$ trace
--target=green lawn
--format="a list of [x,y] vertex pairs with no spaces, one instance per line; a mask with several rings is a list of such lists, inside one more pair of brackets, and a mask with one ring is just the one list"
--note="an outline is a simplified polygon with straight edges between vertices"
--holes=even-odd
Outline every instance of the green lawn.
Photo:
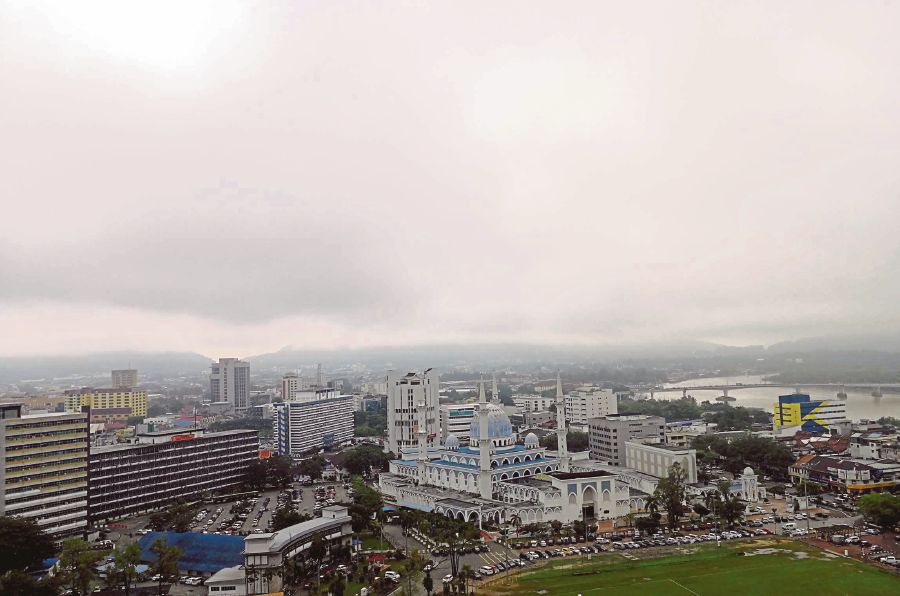
[[[900,594],[900,580],[892,574],[858,562],[837,557],[831,558],[821,551],[793,541],[768,539],[763,541],[684,547],[691,550],[691,554],[654,558],[649,551],[626,551],[641,559],[632,562],[617,554],[595,556],[593,561],[555,560],[546,567],[519,575],[517,584],[505,586],[498,583],[483,591],[498,594],[577,594],[603,596],[651,595],[655,596],[770,595],[774,594],[824,596],[850,595],[854,596]],[[764,548],[780,549],[776,553],[744,555]]]

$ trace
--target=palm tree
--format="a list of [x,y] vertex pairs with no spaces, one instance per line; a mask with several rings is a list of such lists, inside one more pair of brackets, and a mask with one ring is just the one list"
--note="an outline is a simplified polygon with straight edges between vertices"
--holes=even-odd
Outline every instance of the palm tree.
[[657,513],[660,505],[658,496],[656,494],[652,494],[648,496],[645,502],[645,509],[653,513]]
[[510,525],[514,527],[517,537],[519,534],[519,529],[522,525],[522,520],[518,514],[513,514],[508,521]]

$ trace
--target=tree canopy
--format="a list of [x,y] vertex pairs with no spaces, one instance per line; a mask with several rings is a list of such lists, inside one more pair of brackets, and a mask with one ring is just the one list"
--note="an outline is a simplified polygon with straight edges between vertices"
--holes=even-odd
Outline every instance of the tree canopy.
[[393,458],[390,454],[383,451],[379,446],[366,444],[362,444],[346,451],[343,466],[346,471],[352,475],[357,476],[367,476],[373,471],[383,471],[387,470],[388,462]]
[[658,504],[667,514],[667,523],[670,528],[675,528],[680,518],[685,514],[686,474],[677,461],[669,468],[666,476],[660,479],[653,496]]
[[385,435],[387,430],[387,419],[386,410],[380,408],[374,411],[358,411],[354,412],[354,435],[358,437],[380,437]]
[[858,504],[859,509],[863,514],[867,520],[885,529],[889,529],[895,527],[900,521],[900,496],[887,493],[871,493],[862,497]]
[[[566,438],[567,447],[570,452],[588,451],[589,447],[589,437],[587,433],[572,431],[567,431]],[[558,449],[558,436],[554,433],[549,433],[540,439],[540,446],[553,450]]]
[[696,450],[699,458],[718,460],[726,470],[734,474],[740,474],[744,468],[748,466],[775,479],[784,480],[788,477],[788,467],[794,462],[794,458],[789,449],[771,439],[753,436],[740,437],[729,442],[723,438],[709,435],[702,435],[694,439],[692,446]]
[[1,516],[0,524],[0,575],[14,570],[23,571],[38,569],[42,561],[52,556],[55,551],[52,539],[32,520]]

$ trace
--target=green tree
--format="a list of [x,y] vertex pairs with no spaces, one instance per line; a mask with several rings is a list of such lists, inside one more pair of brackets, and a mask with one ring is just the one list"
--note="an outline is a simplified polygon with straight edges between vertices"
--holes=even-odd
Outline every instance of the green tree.
[[309,476],[313,482],[314,481],[321,479],[326,466],[326,460],[318,454],[314,456],[300,461],[297,467],[297,474],[303,476]]
[[740,499],[738,495],[733,495],[727,494],[723,497],[721,511],[721,516],[723,520],[729,527],[733,527],[736,521],[741,519],[745,510],[745,502]]
[[[570,452],[576,452],[587,451],[589,448],[589,438],[587,433],[572,431],[568,431],[566,437],[567,447]],[[554,433],[550,433],[540,439],[541,446],[555,451],[558,447],[558,436]]]
[[267,480],[267,468],[264,462],[258,459],[254,459],[248,466],[245,473],[244,484],[250,489],[260,491],[265,488]]
[[900,521],[900,496],[887,493],[871,493],[862,497],[858,503],[859,509],[867,520],[879,526],[884,529],[893,529]]
[[337,574],[331,583],[330,588],[332,596],[343,596],[345,591],[345,583],[344,578],[341,574]]
[[312,517],[308,514],[300,513],[292,508],[286,508],[278,509],[272,517],[271,526],[273,531],[277,531],[290,526],[312,519]]
[[320,535],[313,536],[307,555],[316,573],[317,585],[320,577],[320,569],[322,562],[327,555],[327,545]]
[[188,504],[182,501],[177,501],[170,506],[166,512],[170,523],[175,532],[182,533],[190,531],[194,516],[192,509]]
[[291,458],[283,455],[274,455],[266,460],[266,475],[267,483],[277,487],[284,488],[289,486],[293,479],[293,467]]
[[107,580],[111,586],[120,587],[124,588],[125,596],[130,596],[132,586],[135,582],[137,577],[137,566],[140,562],[141,552],[139,545],[136,543],[132,543],[124,548],[115,550],[112,570],[108,573]]
[[164,539],[161,538],[154,541],[149,550],[156,555],[156,559],[151,563],[151,569],[155,575],[159,575],[158,586],[158,593],[162,595],[162,586],[164,582],[170,583],[178,576],[179,566],[179,559],[181,556],[182,552],[177,546],[169,546]]
[[343,465],[344,469],[353,476],[369,476],[372,470],[379,471],[387,470],[387,466],[392,456],[384,452],[379,446],[364,444],[355,447],[345,452],[346,456]]
[[686,474],[677,461],[669,468],[666,476],[660,479],[654,494],[667,516],[667,524],[672,530],[676,527],[678,522],[685,512],[685,484]]
[[649,515],[636,518],[633,526],[642,534],[652,534],[658,530],[660,523],[661,515],[658,513],[652,513]]
[[0,576],[0,596],[56,596],[60,592],[59,588],[56,584],[55,579],[49,576],[39,580],[20,570],[11,570]]
[[693,506],[693,512],[697,514],[701,519],[710,514],[710,510],[702,503],[695,503]]
[[587,534],[587,524],[582,520],[575,520],[572,524],[572,528],[576,537],[579,538],[585,538]]
[[96,577],[95,564],[102,555],[96,551],[92,551],[89,545],[85,540],[78,538],[70,538],[64,541],[59,563],[60,574],[63,583],[69,587],[73,593],[83,596],[89,593],[91,584]]
[[42,561],[53,556],[55,551],[52,540],[49,536],[42,531],[35,521],[17,518],[1,516],[0,524],[0,575],[15,570],[25,571],[38,569]]

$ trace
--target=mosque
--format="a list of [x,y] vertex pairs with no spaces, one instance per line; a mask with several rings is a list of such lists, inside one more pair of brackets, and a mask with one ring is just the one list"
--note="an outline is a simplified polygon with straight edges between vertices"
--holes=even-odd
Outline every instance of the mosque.
[[566,523],[579,519],[612,519],[626,514],[637,504],[628,486],[609,470],[592,468],[589,462],[573,462],[567,448],[562,384],[558,377],[556,401],[558,450],[553,456],[540,446],[536,435],[529,433],[519,445],[508,416],[500,406],[495,389],[492,402],[487,402],[483,381],[479,386],[479,400],[476,416],[471,425],[468,444],[462,444],[455,435],[449,435],[441,447],[428,449],[424,421],[420,420],[416,448],[403,450],[400,458],[389,463],[389,473],[381,474],[379,484],[385,500],[403,507],[432,512],[467,521],[503,523],[515,517],[523,524],[556,520]]

